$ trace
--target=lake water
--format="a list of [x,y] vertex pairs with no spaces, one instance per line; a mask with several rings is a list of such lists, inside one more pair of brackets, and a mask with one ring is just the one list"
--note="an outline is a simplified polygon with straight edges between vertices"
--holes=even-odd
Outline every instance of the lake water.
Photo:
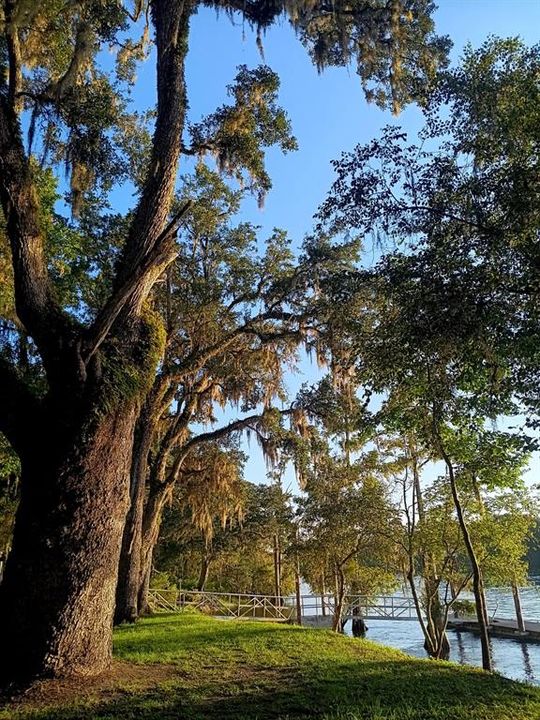
[[[507,677],[540,685],[540,643],[528,643],[506,638],[492,638],[493,659],[496,671]],[[420,657],[426,657],[423,645],[423,637],[419,624],[413,621],[368,620],[367,638],[402,650],[408,654]],[[450,660],[465,664],[481,666],[481,649],[478,637],[471,633],[449,630],[448,634],[451,648]],[[515,619],[515,613],[511,589],[488,589],[487,596],[490,617]],[[525,620],[540,622],[540,584],[534,584],[521,590],[522,607]],[[345,629],[346,634],[351,634],[351,623],[348,622]],[[467,594],[463,594],[463,599],[471,599]]]

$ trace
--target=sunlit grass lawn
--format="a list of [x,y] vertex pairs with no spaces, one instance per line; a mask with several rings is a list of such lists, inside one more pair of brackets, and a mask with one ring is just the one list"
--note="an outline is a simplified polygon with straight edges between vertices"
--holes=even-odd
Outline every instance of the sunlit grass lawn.
[[115,654],[119,660],[112,680],[94,683],[83,693],[84,683],[69,684],[52,694],[47,690],[1,712],[0,719],[38,718],[42,720],[129,720],[278,719],[313,718],[344,720],[540,720],[540,690],[473,669],[446,663],[418,660],[371,642],[337,636],[329,631],[305,629],[262,622],[223,621],[198,615],[160,616],[144,620],[134,627],[123,627],[115,632]]

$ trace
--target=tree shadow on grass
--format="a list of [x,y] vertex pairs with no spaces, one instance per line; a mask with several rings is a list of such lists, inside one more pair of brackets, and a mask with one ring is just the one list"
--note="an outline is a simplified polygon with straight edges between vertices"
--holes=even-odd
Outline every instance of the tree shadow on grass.
[[78,706],[71,709],[41,711],[20,717],[46,720],[202,720],[290,720],[308,718],[338,718],[346,720],[516,720],[540,717],[540,693],[535,689],[476,671],[433,662],[417,663],[405,660],[389,662],[319,662],[310,668],[270,669],[240,673],[237,680],[224,682],[217,675],[206,681],[204,677],[187,682],[174,680],[156,688],[135,693],[128,691],[117,693],[87,707]]

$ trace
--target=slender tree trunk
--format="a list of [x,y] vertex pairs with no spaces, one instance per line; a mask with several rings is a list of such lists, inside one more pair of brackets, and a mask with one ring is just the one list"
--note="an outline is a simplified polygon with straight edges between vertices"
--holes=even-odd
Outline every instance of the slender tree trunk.
[[338,566],[335,570],[335,603],[333,623],[332,629],[336,632],[343,632],[343,625],[342,621],[345,583],[342,569]]
[[429,656],[438,659],[448,659],[450,652],[450,646],[446,632],[447,622],[447,615],[442,609],[438,594],[438,582],[433,582],[432,577],[424,577],[426,605],[425,612],[425,621],[422,612],[422,608],[415,582],[413,565],[411,559],[407,575],[407,579],[411,590],[416,612],[424,638],[424,647]]
[[426,583],[427,606],[428,624],[430,629],[431,639],[429,654],[436,659],[448,659],[450,654],[450,646],[446,632],[447,620],[447,615],[441,604],[439,593],[439,579],[433,574],[429,574],[425,581]]
[[523,615],[520,595],[519,588],[516,583],[512,583],[512,590],[518,628],[521,633],[526,633],[526,627]]
[[210,555],[207,549],[204,549],[202,554],[200,570],[199,576],[197,584],[197,589],[202,592],[205,588],[206,583],[208,579],[209,571],[211,563]]
[[450,657],[450,645],[446,631],[448,620],[448,608],[446,608],[438,618],[437,623],[438,634],[437,639],[436,659],[448,660]]
[[142,515],[144,507],[144,494],[145,490],[144,479],[138,474],[131,473],[131,500],[123,535],[117,582],[114,620],[115,624],[128,623],[134,623],[139,615],[138,600],[140,581],[141,550],[142,544]]
[[[456,590],[455,584],[452,582],[450,582],[450,588],[451,596],[453,603],[456,599],[457,601],[458,594]],[[453,614],[454,618],[458,618],[459,614],[457,609],[453,608]]]
[[281,581],[281,551],[279,537],[276,532],[273,536],[273,549],[274,571],[274,582],[275,598],[276,604],[280,605],[281,603],[282,592]]
[[[302,625],[302,608],[301,585],[300,562],[299,554],[297,545],[295,556],[295,566],[294,570],[295,574],[295,583],[296,605],[296,619],[298,625]],[[296,541],[298,544],[299,538],[299,532],[297,527],[296,532]]]
[[415,582],[414,571],[411,558],[409,558],[409,568],[406,576],[410,587],[417,616],[424,638],[424,647],[427,653],[432,657],[432,635],[428,625],[426,625],[422,612],[422,609],[418,593]]
[[454,504],[473,574],[473,589],[482,650],[482,663],[483,669],[491,672],[493,668],[491,646],[489,635],[489,620],[482,571],[476,555],[459,496],[452,462],[443,450],[443,458],[447,467]]
[[[439,579],[437,575],[435,563],[429,553],[420,552],[418,558],[424,583],[425,603],[425,621],[422,612],[422,606],[415,582],[415,556],[413,538],[416,524],[414,518],[409,518],[409,545],[407,579],[411,590],[416,612],[424,638],[424,647],[429,656],[438,659],[448,659],[450,652],[450,647],[446,631],[447,617],[441,606],[439,595]],[[415,503],[419,519],[422,523],[425,518],[425,512],[417,456],[413,449],[411,453],[414,487],[413,502]]]
[[295,568],[295,584],[296,606],[296,623],[301,626],[302,624],[302,606],[301,585],[301,581],[298,563],[296,563]]
[[63,437],[57,425],[43,431],[39,451],[22,458],[21,497],[16,519],[13,543],[0,589],[0,616],[5,619],[2,642],[9,651],[2,653],[2,678],[24,680],[33,676],[95,674],[104,670],[110,662],[115,590],[121,540],[129,496],[129,472],[133,432],[137,409],[133,402],[124,404],[122,411],[101,418],[97,416],[69,438]]

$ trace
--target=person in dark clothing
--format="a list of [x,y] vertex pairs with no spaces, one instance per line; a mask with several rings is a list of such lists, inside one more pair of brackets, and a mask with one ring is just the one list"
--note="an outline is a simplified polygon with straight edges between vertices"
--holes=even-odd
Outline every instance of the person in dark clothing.
[[353,609],[352,628],[352,633],[354,638],[364,637],[368,629],[368,628],[364,620],[361,616],[360,609],[358,606]]

